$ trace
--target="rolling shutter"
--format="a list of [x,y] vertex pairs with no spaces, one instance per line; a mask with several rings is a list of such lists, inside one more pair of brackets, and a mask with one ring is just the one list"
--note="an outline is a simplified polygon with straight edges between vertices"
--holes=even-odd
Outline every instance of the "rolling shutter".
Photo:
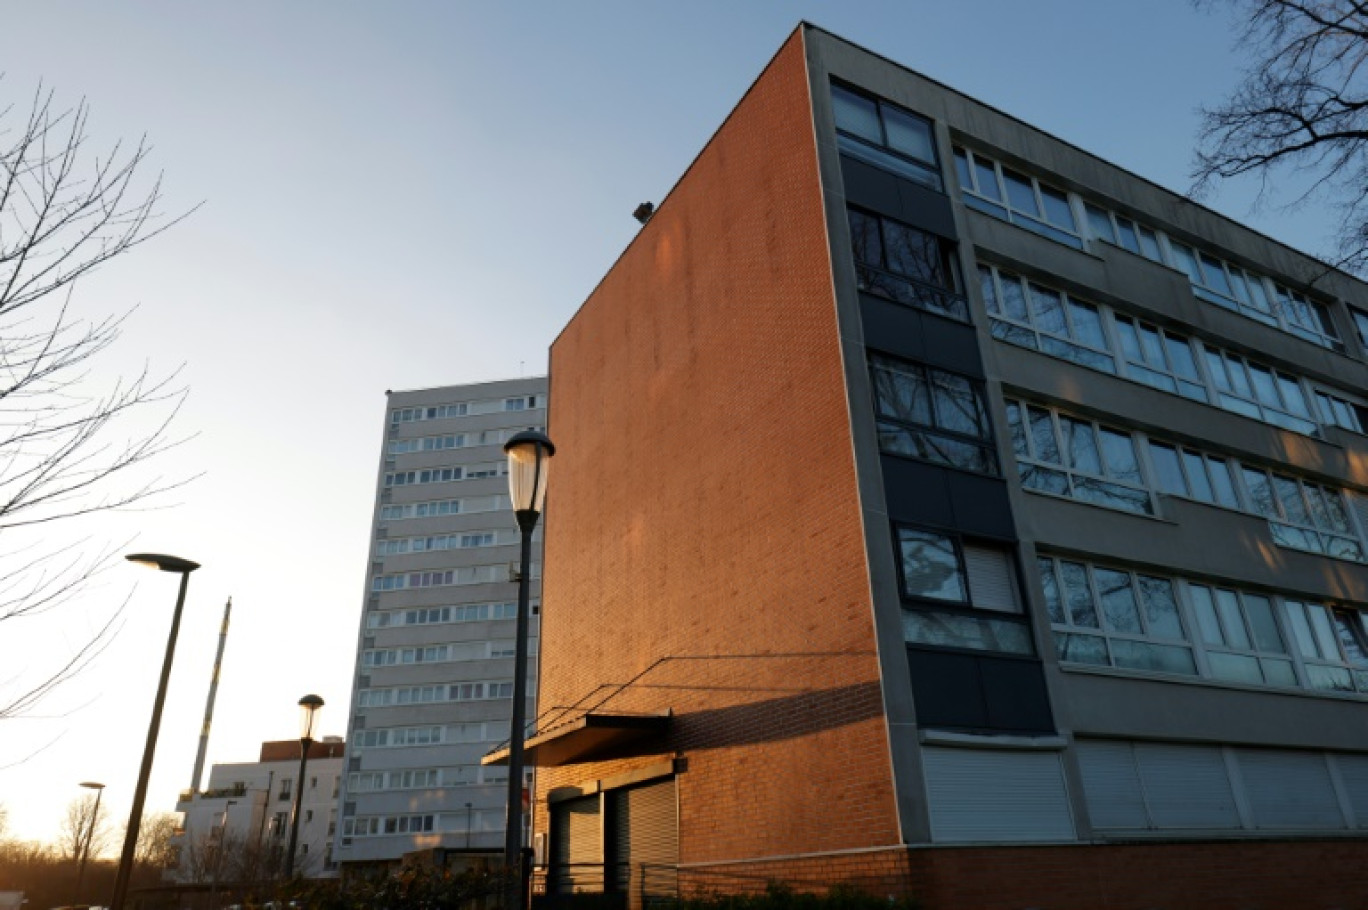
[[962,547],[971,601],[975,608],[1015,613],[1021,612],[1011,555],[1008,551],[967,544]]
[[1368,757],[1360,755],[1336,754],[1334,760],[1338,768],[1345,789],[1349,804],[1359,828],[1368,828]]
[[1236,754],[1256,828],[1288,828],[1341,829],[1347,826],[1329,774],[1325,756],[1321,753],[1239,749]]
[[1239,828],[1241,823],[1223,754],[1219,747],[1189,745],[1136,743],[1135,756],[1153,827],[1161,829]]
[[615,881],[619,890],[628,891],[632,895],[631,906],[638,906],[642,896],[675,896],[677,890],[678,830],[675,780],[671,778],[652,784],[612,791],[613,815],[612,845]]
[[602,864],[603,860],[600,815],[600,800],[598,794],[552,804],[552,874],[555,892],[567,893],[577,890],[600,891],[603,885]]
[[1070,841],[1076,838],[1058,753],[1052,752],[962,749],[928,746],[922,749],[933,842],[971,842]]
[[1222,752],[1219,747],[1078,740],[1077,753],[1091,821],[1096,829],[1238,829],[1241,823]]

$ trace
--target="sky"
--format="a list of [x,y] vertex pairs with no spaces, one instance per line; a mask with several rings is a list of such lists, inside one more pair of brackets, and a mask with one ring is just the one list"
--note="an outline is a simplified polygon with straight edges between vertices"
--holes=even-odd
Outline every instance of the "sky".
[[[178,791],[188,788],[225,600],[234,604],[208,753],[209,762],[254,761],[261,741],[297,737],[296,701],[307,692],[323,696],[322,734],[345,733],[387,391],[543,374],[550,342],[636,232],[635,205],[661,200],[800,19],[806,19],[1177,191],[1186,191],[1199,105],[1218,102],[1240,75],[1230,16],[1176,0],[1140,3],[886,0],[603,0],[219,2],[2,0],[0,104],[22,109],[41,83],[63,103],[89,102],[91,150],[148,137],[148,175],[163,174],[161,210],[168,218],[195,209],[184,221],[79,283],[74,302],[86,316],[131,312],[119,345],[93,366],[93,382],[149,368],[189,388],[173,432],[186,440],[159,460],[162,477],[193,480],[154,508],[6,537],[6,552],[31,544],[169,552],[204,564],[191,578],[146,810],[172,811]],[[0,796],[14,837],[52,839],[80,781],[100,781],[116,826],[129,812],[175,596],[176,578],[118,562],[78,601],[42,617],[0,623],[0,700],[62,658],[128,598],[116,636],[95,664],[25,717],[0,720]],[[1222,187],[1206,203],[1302,250],[1325,250],[1330,220],[1324,210],[1255,208],[1252,184]]]

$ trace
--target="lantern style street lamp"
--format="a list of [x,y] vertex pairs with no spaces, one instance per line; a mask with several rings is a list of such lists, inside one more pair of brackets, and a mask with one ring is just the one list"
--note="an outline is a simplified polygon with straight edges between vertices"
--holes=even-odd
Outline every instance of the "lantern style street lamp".
[[544,433],[528,430],[517,433],[506,442],[504,449],[507,455],[512,506],[521,534],[521,565],[516,626],[513,707],[510,738],[508,792],[505,840],[505,864],[511,878],[507,905],[510,910],[523,910],[524,897],[522,861],[523,775],[527,665],[532,535],[544,506],[549,461],[556,451],[551,441]]
[[83,788],[96,790],[97,795],[90,821],[84,838],[84,842],[80,849],[80,858],[76,888],[76,897],[79,902],[82,892],[83,880],[91,846],[94,832],[98,819],[104,784],[98,782],[88,781],[78,784]]
[[297,844],[308,755],[309,750],[314,741],[319,712],[325,702],[317,695],[309,694],[301,698],[298,703],[300,710],[300,733],[301,755],[291,822],[291,832],[286,856],[285,877],[290,878],[293,874]]
[[199,568],[199,564],[182,558],[161,554],[132,554],[125,557],[129,561],[162,571],[181,574],[180,585],[168,638],[164,660],[150,723],[114,888],[110,903],[110,910],[123,910],[134,859],[143,810],[178,633],[190,573]]

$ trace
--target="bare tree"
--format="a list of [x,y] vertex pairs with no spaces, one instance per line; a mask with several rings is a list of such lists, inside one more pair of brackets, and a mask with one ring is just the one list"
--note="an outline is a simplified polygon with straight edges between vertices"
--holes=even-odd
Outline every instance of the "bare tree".
[[92,856],[101,852],[107,843],[110,834],[106,820],[106,809],[97,799],[97,795],[88,793],[70,800],[60,825],[55,846],[60,854],[73,861],[79,862],[83,853],[87,848]]
[[0,843],[4,840],[6,836],[8,827],[9,811],[6,806],[0,803]]
[[177,815],[171,812],[155,812],[144,815],[140,825],[137,843],[135,847],[135,863],[155,869],[164,869],[174,865],[179,851],[172,841],[179,828],[179,821]]
[[1368,4],[1351,0],[1197,0],[1205,5],[1229,5],[1246,22],[1236,41],[1251,61],[1238,87],[1221,105],[1203,111],[1203,124],[1194,170],[1198,193],[1221,179],[1253,174],[1262,180],[1261,200],[1269,200],[1285,176],[1299,186],[1287,204],[1294,205],[1318,198],[1327,200],[1339,212],[1338,247],[1333,264],[1361,274],[1368,270],[1368,70]]
[[[87,105],[59,108],[51,92],[40,88],[27,106],[0,108],[0,526],[6,544],[0,551],[0,623],[25,620],[65,605],[111,562],[114,548],[83,542],[61,546],[45,545],[51,526],[95,513],[134,507],[180,484],[142,470],[148,461],[174,444],[167,426],[184,397],[175,375],[157,378],[146,367],[133,377],[106,377],[96,374],[98,360],[119,338],[128,313],[85,318],[77,315],[73,294],[79,280],[181,220],[158,218],[161,177],[145,175],[149,148],[144,140],[131,148],[117,143],[101,153],[90,148]],[[0,719],[27,713],[49,692],[81,671],[108,644],[117,616],[116,610],[102,626],[34,678],[18,675],[0,678]]]

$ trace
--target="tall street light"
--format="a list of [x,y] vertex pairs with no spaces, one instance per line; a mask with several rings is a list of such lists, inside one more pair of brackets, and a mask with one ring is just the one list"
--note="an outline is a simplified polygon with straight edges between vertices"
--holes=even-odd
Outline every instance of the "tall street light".
[[308,753],[314,739],[319,711],[324,705],[323,699],[317,695],[310,694],[301,698],[298,703],[300,710],[300,736],[301,752],[299,769],[292,815],[291,830],[286,857],[285,875],[287,879],[293,876],[296,849],[297,845]]
[[180,622],[190,573],[199,568],[199,564],[182,558],[161,554],[132,554],[125,557],[130,561],[166,572],[180,573],[181,578],[157,693],[155,699],[141,766],[110,906],[110,910],[123,910],[137,844],[143,810]]
[[104,784],[98,782],[88,781],[78,784],[83,788],[96,790],[97,797],[81,850],[76,887],[76,897],[78,902],[82,894],[83,880],[91,846],[94,832],[98,819]]
[[510,910],[522,910],[524,899],[521,850],[523,823],[523,770],[530,587],[532,535],[544,506],[549,460],[556,452],[551,440],[540,432],[529,430],[517,433],[506,442],[504,449],[507,454],[512,505],[521,533],[521,564],[516,633],[513,703],[510,739],[508,791],[505,848],[505,864],[511,875],[507,905]]

